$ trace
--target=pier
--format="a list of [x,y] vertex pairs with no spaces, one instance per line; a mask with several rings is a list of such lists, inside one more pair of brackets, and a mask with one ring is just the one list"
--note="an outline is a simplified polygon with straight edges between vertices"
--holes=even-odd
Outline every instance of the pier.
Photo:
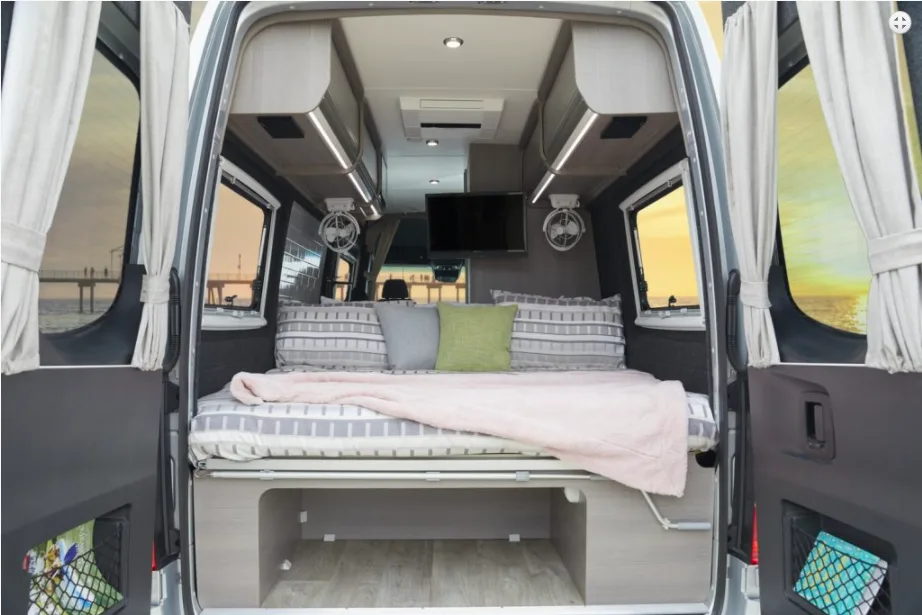
[[[79,288],[79,313],[85,313],[86,298],[88,300],[88,313],[93,313],[95,306],[95,289],[98,284],[120,284],[120,272],[88,270],[40,270],[39,275],[40,284],[73,284]],[[450,283],[434,282],[430,276],[411,276],[405,279],[412,298],[415,290],[425,291],[428,303],[432,303],[434,294],[437,301],[443,301],[443,290],[454,289],[454,297],[448,297],[449,300],[462,301],[462,295],[466,290],[466,282]],[[210,305],[224,305],[224,290],[226,285],[243,285],[251,287],[255,274],[233,273],[218,273],[207,280],[207,296],[206,303]],[[385,280],[379,280],[374,297],[379,297]]]
[[[106,284],[113,284],[117,285],[121,282],[120,272],[102,271],[87,268],[83,270],[39,270],[39,280],[41,284],[72,284],[77,286],[79,290],[79,313],[85,313],[85,300],[88,299],[88,313],[93,313],[95,306],[95,290],[97,285]],[[232,284],[250,285],[254,279],[254,274],[228,273],[220,273],[207,281],[209,304],[213,296],[217,295],[219,302],[223,300],[223,290],[225,285]]]

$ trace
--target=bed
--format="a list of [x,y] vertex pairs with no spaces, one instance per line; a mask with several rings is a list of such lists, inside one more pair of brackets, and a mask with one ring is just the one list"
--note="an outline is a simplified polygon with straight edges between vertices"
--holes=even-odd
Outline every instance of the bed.
[[[264,402],[246,406],[228,387],[200,399],[189,435],[190,455],[195,465],[195,517],[196,535],[200,595],[211,606],[259,607],[277,578],[278,562],[284,560],[298,540],[348,541],[353,540],[419,541],[422,530],[444,541],[474,535],[483,540],[516,542],[527,537],[551,540],[568,570],[577,572],[577,588],[587,605],[640,602],[650,568],[663,567],[656,554],[671,552],[669,566],[687,581],[665,599],[675,602],[702,602],[710,569],[716,484],[713,471],[692,462],[690,453],[710,449],[717,445],[718,427],[706,395],[685,393],[687,436],[679,414],[682,392],[673,397],[670,450],[683,458],[682,484],[671,493],[634,485],[630,477],[610,477],[593,467],[515,441],[472,432],[443,429],[376,412],[360,405]],[[269,374],[291,371],[332,371],[302,366],[274,369]],[[565,423],[567,409],[555,401],[546,405],[555,414],[559,406]],[[401,376],[406,371],[360,370]],[[655,458],[640,462],[653,468],[663,463]],[[530,530],[524,519],[537,519],[537,531]],[[625,570],[613,584],[610,569]],[[451,514],[440,512],[463,500]],[[238,570],[241,561],[249,566],[243,574]],[[391,518],[381,511],[386,509],[396,511]],[[640,475],[646,468],[632,467]]]
[[[539,449],[505,439],[474,433],[435,428],[412,421],[390,417],[356,405],[285,403],[266,403],[254,406],[241,404],[226,387],[220,391],[199,399],[197,416],[192,419],[189,440],[191,456],[196,463],[213,458],[235,461],[250,461],[262,459],[319,458],[387,459],[406,458],[500,458],[521,457],[536,458],[549,457]],[[710,450],[716,445],[718,430],[707,396],[687,392],[688,432],[688,451],[695,452]],[[280,373],[288,370],[274,370],[269,373]]]

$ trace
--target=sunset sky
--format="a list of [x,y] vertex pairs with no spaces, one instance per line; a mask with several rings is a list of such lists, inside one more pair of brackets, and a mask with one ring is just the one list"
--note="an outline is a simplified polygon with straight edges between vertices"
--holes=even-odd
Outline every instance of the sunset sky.
[[644,269],[644,277],[648,284],[648,297],[651,307],[663,307],[667,305],[666,299],[673,294],[679,299],[678,306],[699,303],[689,299],[698,297],[697,281],[688,222],[684,187],[680,186],[654,203],[640,210],[637,216],[637,226]]
[[[795,295],[859,295],[867,291],[869,275],[862,234],[850,206],[815,91],[809,67],[780,89],[778,105],[779,123],[779,210],[789,277]],[[42,268],[82,271],[83,267],[119,267],[118,248],[123,244],[139,111],[138,95],[130,82],[97,53],[77,142],[55,219],[49,234]],[[680,193],[674,193],[662,204],[641,216],[642,243],[651,247],[643,253],[651,296],[672,294],[693,296],[697,293],[687,235],[687,223]],[[218,226],[210,269],[216,272],[236,272],[239,253],[243,272],[255,271],[260,226],[254,209],[235,202],[225,194],[219,207]],[[722,24],[719,1],[701,3],[719,50],[722,54]],[[42,298],[76,298],[76,285],[41,285]],[[103,297],[116,286],[100,288],[96,296]],[[193,8],[196,17],[204,3],[195,2]],[[914,121],[910,129],[918,144]],[[915,150],[917,165],[922,158]]]

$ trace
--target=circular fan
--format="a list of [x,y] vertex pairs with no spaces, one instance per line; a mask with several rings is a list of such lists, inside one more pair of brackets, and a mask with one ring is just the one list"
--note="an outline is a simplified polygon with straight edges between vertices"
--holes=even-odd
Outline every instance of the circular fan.
[[357,220],[349,213],[342,211],[335,211],[328,213],[320,222],[320,234],[326,246],[335,252],[342,253],[349,251],[356,244],[359,233],[359,225]]
[[572,209],[561,209],[550,211],[544,222],[543,231],[548,242],[553,248],[559,251],[568,251],[577,244],[585,232],[585,224],[580,215]]

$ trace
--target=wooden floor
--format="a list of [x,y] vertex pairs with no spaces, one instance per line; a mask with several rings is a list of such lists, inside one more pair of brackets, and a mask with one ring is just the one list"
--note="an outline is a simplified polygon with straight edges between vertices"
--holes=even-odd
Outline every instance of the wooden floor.
[[546,540],[528,540],[517,543],[502,541],[449,540],[347,541],[330,542],[308,541],[300,542],[290,570],[284,572],[263,603],[264,608],[346,607],[407,607],[547,606],[582,605],[583,601],[554,547]]

